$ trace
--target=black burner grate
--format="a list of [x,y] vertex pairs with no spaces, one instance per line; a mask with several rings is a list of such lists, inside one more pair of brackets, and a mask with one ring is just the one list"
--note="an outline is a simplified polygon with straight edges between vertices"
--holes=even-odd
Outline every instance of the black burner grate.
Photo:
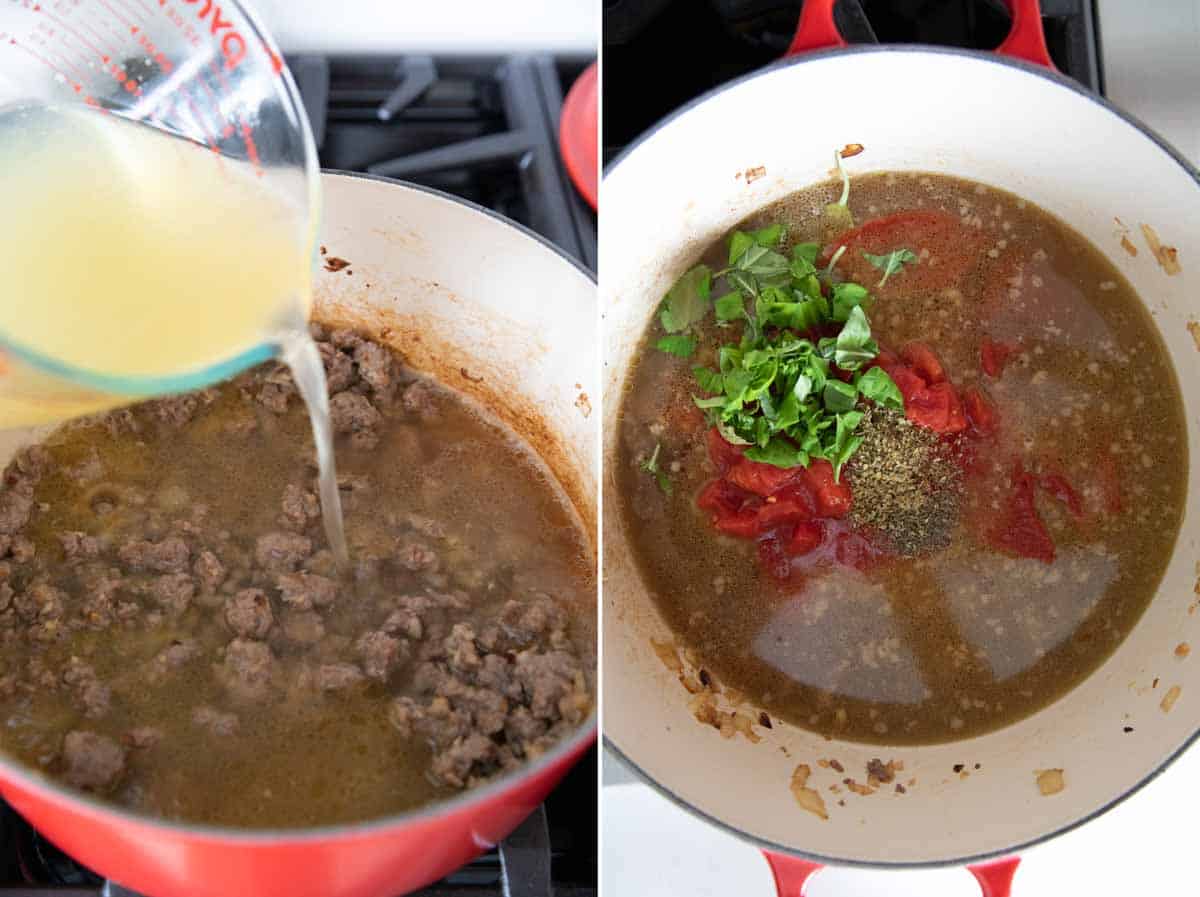
[[[686,102],[719,85],[779,59],[792,40],[803,0],[605,0],[604,35],[604,163],[652,125]],[[925,43],[987,50],[995,48],[1008,33],[1010,21],[1004,0],[839,0],[834,15],[843,38],[850,43]],[[1104,92],[1093,0],[1042,0],[1043,22],[1050,54],[1058,68],[1095,91]]]
[[494,210],[533,229],[594,270],[596,262],[596,217],[574,188],[561,161],[558,145],[559,112],[565,92],[589,63],[589,59],[535,54],[500,57],[434,57],[418,55],[391,57],[297,56],[288,59],[313,127],[322,167],[395,177],[443,190]]

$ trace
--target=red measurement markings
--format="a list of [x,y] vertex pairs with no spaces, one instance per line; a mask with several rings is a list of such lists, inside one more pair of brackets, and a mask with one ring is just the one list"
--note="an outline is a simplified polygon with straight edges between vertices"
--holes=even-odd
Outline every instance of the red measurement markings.
[[251,128],[244,121],[241,126],[242,134],[244,140],[246,144],[248,156],[255,170],[257,176],[262,177],[263,173],[260,157],[258,151]]
[[149,54],[151,59],[156,63],[164,74],[169,74],[175,67],[171,59],[157,47],[144,31],[139,37],[139,45]]
[[143,8],[134,0],[113,0],[117,3],[122,6],[127,15],[134,21],[129,22],[131,26],[137,25],[149,17],[151,13],[148,9]]
[[66,32],[74,36],[78,41],[97,55],[101,60],[105,64],[109,63],[112,56],[86,37],[77,29],[73,26],[47,10],[43,10],[47,17],[54,22]]
[[9,44],[17,47],[23,50],[47,66],[59,75],[73,87],[77,93],[82,93],[82,85],[70,78],[67,74],[47,58],[24,43],[18,42],[15,38],[9,37]]

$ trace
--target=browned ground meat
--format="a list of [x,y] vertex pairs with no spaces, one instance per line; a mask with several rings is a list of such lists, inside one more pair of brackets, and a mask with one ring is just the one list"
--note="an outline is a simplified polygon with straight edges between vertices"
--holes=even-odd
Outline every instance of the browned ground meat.
[[286,532],[268,533],[258,538],[255,549],[255,557],[258,564],[270,572],[285,573],[295,570],[303,560],[312,553],[313,545],[310,539],[299,534]]
[[238,637],[227,645],[222,672],[226,686],[234,696],[256,701],[264,699],[269,693],[274,658],[271,649],[264,642]]
[[242,590],[225,601],[225,622],[235,634],[243,637],[260,639],[265,638],[271,627],[274,620],[270,602],[265,592],[261,589],[252,588]]
[[190,558],[190,550],[186,542],[177,535],[158,542],[143,540],[131,541],[122,546],[118,554],[120,559],[131,571],[150,571],[162,573],[179,573],[187,570]]
[[[513,544],[489,533],[481,550],[474,529],[494,508],[458,510],[458,471],[471,465],[461,446],[485,445],[492,434],[436,386],[413,377],[390,351],[349,331],[337,331],[318,345],[329,381],[340,459],[351,456],[339,479],[354,567],[338,571],[324,538],[307,422],[287,371],[268,365],[215,392],[166,399],[103,416],[84,445],[52,443],[21,452],[4,472],[0,493],[0,639],[9,657],[0,672],[0,718],[19,733],[0,737],[3,747],[70,784],[143,809],[177,808],[181,793],[210,791],[192,807],[245,802],[214,800],[221,788],[245,790],[251,764],[256,807],[288,791],[315,787],[288,752],[295,738],[306,757],[325,750],[326,775],[347,783],[374,763],[372,792],[409,791],[417,804],[515,767],[565,734],[591,708],[579,649],[567,636],[568,618],[554,598],[516,587],[513,568],[544,562],[539,534]],[[470,488],[487,490],[493,461],[511,457],[494,446],[474,467]],[[422,471],[416,488],[399,484],[393,469]],[[539,526],[551,502],[530,490]],[[223,467],[203,456],[213,443],[227,452]],[[555,575],[568,591],[576,587],[563,565]],[[382,812],[408,808],[393,797]],[[242,458],[257,444],[265,459]]]
[[88,731],[75,730],[68,733],[63,740],[62,758],[65,765],[64,778],[69,784],[82,789],[99,793],[106,793],[115,787],[125,771],[126,751],[114,739]]

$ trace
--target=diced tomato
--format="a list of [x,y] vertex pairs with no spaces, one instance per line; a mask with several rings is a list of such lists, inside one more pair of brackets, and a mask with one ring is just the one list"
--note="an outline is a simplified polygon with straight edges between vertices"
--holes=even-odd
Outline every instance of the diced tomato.
[[714,525],[720,532],[737,538],[750,539],[759,534],[758,510],[744,510],[730,513],[718,513],[714,515]]
[[944,369],[939,359],[929,346],[920,342],[913,342],[906,345],[901,351],[901,357],[906,364],[929,385],[940,383],[946,380]]
[[914,392],[905,399],[906,415],[912,422],[943,435],[959,433],[966,428],[967,424],[961,401],[952,385],[945,381]]
[[758,553],[760,564],[769,575],[778,582],[786,582],[791,579],[792,571],[791,562],[780,538],[776,534],[760,539],[758,543]]
[[803,467],[782,468],[769,464],[753,461],[743,458],[726,472],[726,478],[735,485],[749,492],[762,496],[772,495],[797,479],[803,471]]
[[1010,481],[1012,490],[1000,519],[988,533],[988,540],[996,548],[1006,553],[1021,557],[1039,560],[1049,564],[1055,560],[1055,545],[1037,511],[1035,501],[1036,477],[1025,471],[1019,459],[1014,465]]
[[895,353],[885,348],[881,347],[874,361],[879,366],[887,370],[900,364],[900,359]]
[[[843,245],[847,248],[836,265],[847,279],[866,285],[881,295],[931,293],[951,286],[971,267],[976,264],[987,238],[977,229],[963,226],[958,216],[949,213],[926,210],[910,210],[870,220],[838,237],[826,250],[823,257],[826,264],[835,251]],[[924,259],[918,264],[906,265],[902,271],[891,275],[883,288],[874,288],[882,274],[863,256],[864,252],[879,255],[888,253],[900,247],[911,247],[916,253],[926,249],[938,263],[930,266]]]
[[821,517],[840,518],[848,514],[852,506],[852,493],[848,482],[844,479],[839,482],[835,482],[832,464],[824,459],[814,459],[805,472],[805,479],[815,495]]
[[1000,376],[1010,356],[1018,350],[1017,346],[994,341],[989,336],[984,336],[980,345],[980,359],[982,371],[989,376],[995,378]]
[[1041,475],[1039,484],[1044,491],[1065,505],[1074,517],[1079,518],[1083,516],[1083,504],[1079,495],[1063,475],[1055,473]]
[[917,392],[924,391],[927,385],[925,381],[904,364],[898,364],[888,371],[889,375],[896,384],[902,395],[906,405]]
[[745,504],[747,496],[745,492],[723,479],[719,478],[713,480],[704,487],[697,498],[697,505],[700,509],[720,514],[732,514],[740,511]]
[[786,546],[786,550],[789,555],[795,556],[806,555],[820,546],[824,538],[824,525],[818,521],[806,521],[797,524]]
[[946,392],[947,398],[947,423],[945,428],[942,432],[946,434],[958,434],[967,428],[967,422],[962,403],[957,391],[949,382],[942,382],[930,386],[930,391]]
[[812,516],[813,506],[811,498],[806,502],[796,497],[789,497],[781,500],[765,502],[758,512],[758,533],[765,533],[783,524],[793,524],[810,520]]
[[706,437],[708,450],[710,458],[721,473],[725,473],[728,469],[740,461],[745,450],[744,446],[736,446],[726,441],[715,427],[709,429]]
[[995,434],[997,427],[997,422],[995,409],[991,402],[981,390],[976,387],[969,387],[964,393],[962,398],[966,416],[972,435],[983,437],[989,437]]

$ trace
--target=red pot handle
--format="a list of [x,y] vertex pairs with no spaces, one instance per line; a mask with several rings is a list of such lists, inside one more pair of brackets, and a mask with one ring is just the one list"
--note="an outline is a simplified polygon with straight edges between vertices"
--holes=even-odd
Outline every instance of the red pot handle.
[[[1012,17],[1012,25],[1008,36],[995,50],[998,54],[1020,59],[1052,69],[1056,68],[1050,58],[1041,23],[1040,0],[1004,0]],[[805,0],[795,34],[785,54],[790,57],[806,51],[847,46],[837,29],[833,15],[836,0]]]
[[[762,851],[772,871],[776,886],[778,897],[804,897],[805,885],[813,874],[823,867],[819,864],[788,855]],[[1015,856],[980,864],[968,865],[968,869],[978,882],[983,897],[1010,897],[1012,881],[1020,858]]]

